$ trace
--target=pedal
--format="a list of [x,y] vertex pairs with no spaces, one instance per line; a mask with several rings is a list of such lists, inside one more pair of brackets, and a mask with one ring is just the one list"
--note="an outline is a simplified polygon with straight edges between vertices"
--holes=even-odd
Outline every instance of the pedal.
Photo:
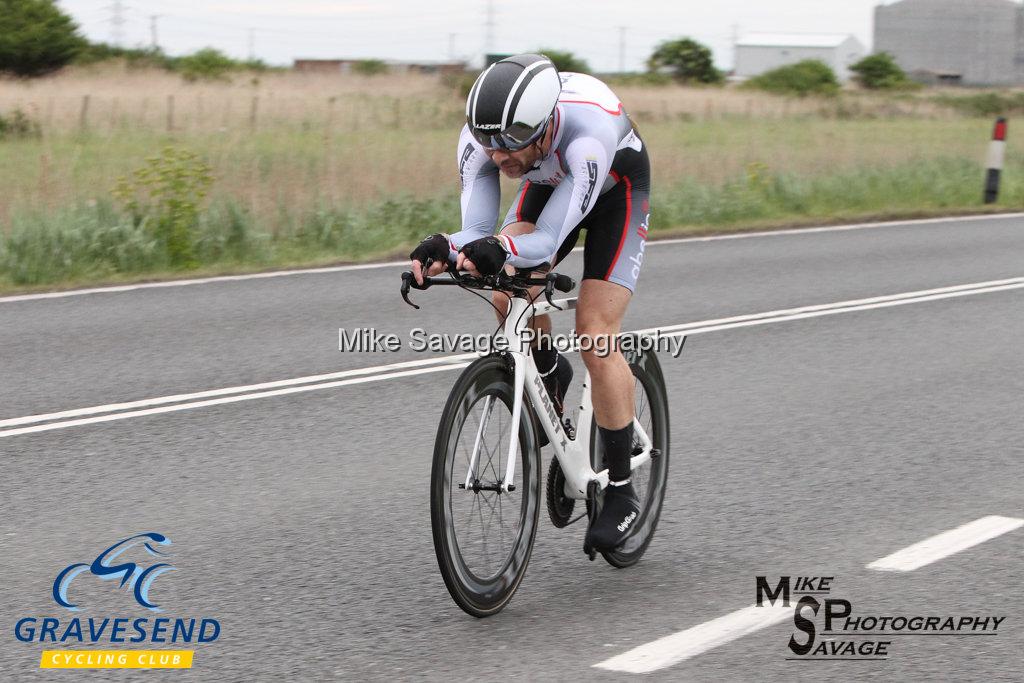
[[655,459],[659,458],[662,454],[662,452],[658,449],[652,448],[650,454],[651,459]]

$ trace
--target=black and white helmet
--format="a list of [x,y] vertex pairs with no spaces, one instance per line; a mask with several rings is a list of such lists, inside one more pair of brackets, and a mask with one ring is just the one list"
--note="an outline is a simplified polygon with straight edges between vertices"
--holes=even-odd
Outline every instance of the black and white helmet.
[[547,57],[534,54],[520,54],[502,60],[488,67],[477,79],[467,98],[466,116],[469,128],[475,139],[483,146],[491,149],[498,148],[515,151],[524,148],[537,140],[545,131],[561,92],[561,83],[555,66]]

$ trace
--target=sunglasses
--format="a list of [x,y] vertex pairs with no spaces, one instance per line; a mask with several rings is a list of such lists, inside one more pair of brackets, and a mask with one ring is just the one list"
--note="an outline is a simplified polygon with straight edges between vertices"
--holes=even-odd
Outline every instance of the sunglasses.
[[503,150],[513,152],[522,150],[534,143],[545,133],[550,119],[538,128],[529,127],[523,124],[513,123],[510,127],[499,133],[493,135],[469,125],[473,136],[486,150]]

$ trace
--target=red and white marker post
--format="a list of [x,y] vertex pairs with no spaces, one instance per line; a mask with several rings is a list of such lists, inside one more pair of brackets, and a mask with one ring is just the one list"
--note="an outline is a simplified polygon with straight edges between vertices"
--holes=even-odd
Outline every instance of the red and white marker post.
[[1002,169],[1004,165],[1007,130],[1008,125],[1006,118],[1000,117],[996,122],[988,154],[987,167],[987,174],[984,200],[986,204],[995,203],[998,199]]

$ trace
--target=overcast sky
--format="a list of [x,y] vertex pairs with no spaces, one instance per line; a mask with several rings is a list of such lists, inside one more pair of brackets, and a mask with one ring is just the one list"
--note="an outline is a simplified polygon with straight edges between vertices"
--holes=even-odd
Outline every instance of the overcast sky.
[[[148,45],[151,40],[151,17],[156,15],[158,43],[169,54],[182,54],[210,45],[236,57],[248,57],[250,46],[257,57],[274,64],[290,64],[295,57],[334,58],[348,57],[405,60],[444,60],[452,56],[477,60],[485,48],[487,0],[175,0],[121,0],[125,46]],[[586,59],[598,71],[616,71],[619,64],[620,27],[625,27],[626,68],[638,69],[658,41],[688,35],[712,47],[719,67],[731,67],[733,31],[852,33],[871,48],[874,0],[582,0],[555,2],[548,0],[494,0],[494,47],[496,52],[521,52],[543,47],[568,50]],[[115,30],[112,21],[117,0],[58,0],[76,20],[91,40],[111,42]]]

